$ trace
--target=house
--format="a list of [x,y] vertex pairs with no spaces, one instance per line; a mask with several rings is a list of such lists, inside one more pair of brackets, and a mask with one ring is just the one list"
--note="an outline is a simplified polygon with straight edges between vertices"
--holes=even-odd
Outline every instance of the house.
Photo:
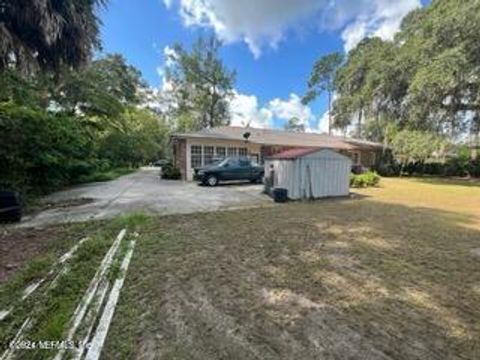
[[174,164],[180,171],[184,180],[193,180],[193,168],[208,165],[216,159],[228,156],[247,156],[254,159],[262,164],[265,158],[284,151],[295,148],[328,149],[350,156],[354,165],[361,165],[368,168],[374,166],[382,150],[382,144],[375,143],[356,139],[338,136],[330,136],[325,134],[292,132],[270,129],[249,128],[230,126],[225,126],[184,133],[177,133],[172,135],[172,140],[174,155]]
[[351,158],[336,151],[330,149],[302,148],[297,148],[278,153],[270,157],[265,160],[265,173],[272,178],[271,186],[275,188],[281,188],[286,189],[288,198],[293,200],[302,199],[312,199],[325,197],[344,196],[349,196],[349,187],[352,162]]

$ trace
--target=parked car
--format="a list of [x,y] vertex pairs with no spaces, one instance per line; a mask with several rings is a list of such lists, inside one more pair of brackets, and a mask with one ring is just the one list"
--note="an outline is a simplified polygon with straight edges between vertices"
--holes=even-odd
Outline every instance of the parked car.
[[21,220],[22,214],[22,208],[21,203],[19,197],[15,192],[11,191],[0,191],[0,222],[16,222]]
[[263,180],[264,172],[264,168],[245,157],[228,157],[221,161],[215,162],[205,167],[195,169],[194,179],[206,185],[215,186],[221,181],[238,180],[247,180],[253,182],[260,182]]
[[159,159],[161,160],[157,160],[152,163],[152,166],[157,167],[161,167],[165,166],[168,162],[168,160],[164,159]]

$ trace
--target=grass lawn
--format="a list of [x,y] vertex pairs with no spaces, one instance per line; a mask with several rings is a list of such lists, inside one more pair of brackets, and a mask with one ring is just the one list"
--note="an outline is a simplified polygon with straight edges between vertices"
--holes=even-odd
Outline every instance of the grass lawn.
[[292,203],[271,208],[168,217],[154,220],[143,230],[103,354],[105,359],[135,358],[192,359],[480,359],[480,186],[457,184],[442,180],[384,179],[380,188],[359,190],[355,200],[331,200],[307,203]]
[[[480,359],[480,184],[433,179],[383,179],[380,188],[354,190],[358,195],[351,199],[281,204],[273,207],[157,218],[134,217],[129,220],[66,226],[56,236],[58,246],[47,247],[43,256],[61,253],[74,238],[87,233],[96,239],[74,261],[62,288],[47,296],[38,295],[22,306],[31,306],[37,301],[38,323],[28,336],[61,339],[76,303],[117,231],[123,226],[139,232],[136,247],[102,355],[104,359],[422,359]],[[44,272],[45,264],[31,270],[28,266],[9,277],[0,288],[0,303],[6,303],[34,277],[35,271]],[[0,322],[0,342],[7,340],[20,320],[21,307],[6,326]],[[52,354],[45,352],[25,355],[47,358]]]

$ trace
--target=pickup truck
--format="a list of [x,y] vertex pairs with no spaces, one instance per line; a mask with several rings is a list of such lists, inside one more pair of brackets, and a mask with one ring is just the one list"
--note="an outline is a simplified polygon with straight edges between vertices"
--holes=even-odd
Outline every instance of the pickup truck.
[[264,174],[264,168],[247,158],[241,157],[227,157],[208,166],[195,169],[194,179],[205,185],[212,186],[216,186],[220,181],[241,180],[247,180],[251,182],[262,182]]

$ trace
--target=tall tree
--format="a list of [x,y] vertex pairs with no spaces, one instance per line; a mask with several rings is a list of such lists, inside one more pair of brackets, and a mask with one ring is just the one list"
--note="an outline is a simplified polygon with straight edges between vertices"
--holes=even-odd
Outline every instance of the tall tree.
[[65,71],[56,83],[52,83],[51,98],[65,111],[72,113],[78,112],[88,116],[108,116],[113,119],[129,105],[137,105],[140,101],[141,89],[148,87],[141,76],[140,71],[127,63],[123,56],[116,54],[109,54],[104,57],[97,59],[78,71]]
[[227,69],[220,58],[219,51],[221,44],[214,36],[207,38],[199,37],[189,51],[179,44],[174,45],[174,50],[169,56],[170,65],[166,70],[167,81],[172,85],[172,91],[175,104],[174,110],[177,116],[185,116],[181,113],[189,113],[193,123],[193,127],[197,129],[206,128],[229,124],[230,117],[229,100],[233,95],[233,87],[235,79],[235,72]]
[[381,142],[382,131],[388,123],[404,128],[437,133],[455,137],[469,132],[474,139],[478,138],[479,131],[478,120],[480,116],[480,78],[477,74],[480,68],[480,44],[476,39],[480,38],[480,1],[446,0],[436,0],[424,8],[415,10],[405,17],[393,41],[384,41],[376,38],[366,39],[360,42],[348,55],[347,61],[338,69],[336,86],[338,96],[333,107],[336,120],[341,119],[344,125],[349,125],[356,116],[359,130],[361,125],[364,129],[362,134]]
[[97,7],[105,5],[107,0],[13,0],[0,2],[0,70],[13,67],[26,72],[31,72],[37,69],[57,71],[63,65],[77,67],[86,63],[90,58],[92,50],[100,47],[99,30],[99,20],[96,14]]
[[302,102],[306,104],[312,101],[322,93],[327,91],[328,99],[328,131],[331,135],[332,125],[332,105],[333,93],[335,89],[335,82],[334,82],[337,70],[340,66],[343,60],[343,54],[336,52],[323,56],[315,62],[310,78],[308,82],[308,87],[306,95],[303,97]]

